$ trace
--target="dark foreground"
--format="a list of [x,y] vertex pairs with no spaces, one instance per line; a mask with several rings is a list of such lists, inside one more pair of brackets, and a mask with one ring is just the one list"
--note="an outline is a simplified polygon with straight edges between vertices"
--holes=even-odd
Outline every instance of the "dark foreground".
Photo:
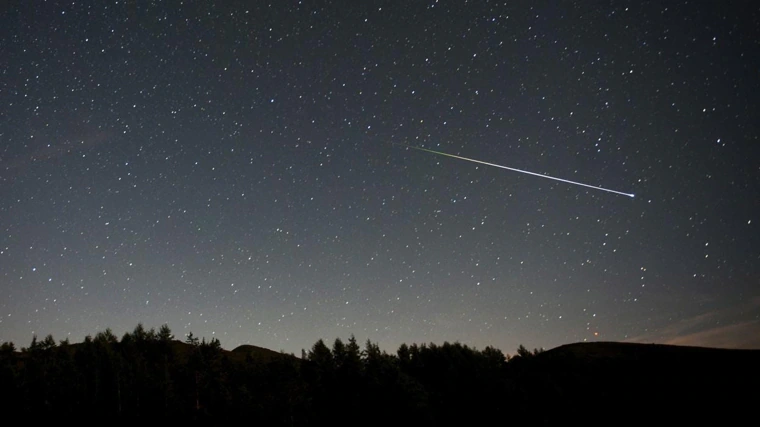
[[152,423],[227,425],[234,423],[273,425],[504,425],[526,422],[543,426],[581,422],[585,425],[695,424],[732,424],[757,418],[757,406],[760,401],[760,350],[727,350],[624,343],[592,343],[567,345],[543,352],[531,352],[521,348],[518,356],[508,358],[495,348],[478,350],[459,344],[401,346],[395,355],[386,354],[369,341],[362,348],[352,339],[347,342],[336,340],[330,348],[320,340],[300,358],[253,346],[224,351],[216,340],[204,342],[191,337],[185,342],[174,341],[167,327],[157,332],[139,327],[119,340],[109,330],[79,344],[57,343],[50,337],[19,352],[6,343],[0,353],[0,407],[5,415],[24,420],[62,420],[85,424],[148,422]]

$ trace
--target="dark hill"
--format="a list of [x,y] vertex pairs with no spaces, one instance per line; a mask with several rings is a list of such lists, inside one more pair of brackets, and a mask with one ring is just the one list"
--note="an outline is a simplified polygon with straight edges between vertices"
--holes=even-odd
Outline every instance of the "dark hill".
[[[248,357],[253,361],[260,363],[268,363],[279,358],[286,358],[300,360],[291,355],[252,345],[241,345],[230,351],[220,348],[221,355],[229,359],[234,362],[244,363]],[[187,343],[176,340],[171,342],[172,351],[177,355],[183,358],[187,358],[194,350],[194,346]]]
[[754,407],[760,400],[760,350],[733,350],[649,344],[600,342],[564,345],[510,365],[515,365],[525,395],[531,403],[550,408],[544,420],[549,423],[574,420],[598,425],[602,419],[593,417],[599,414],[622,416],[622,419],[604,421],[613,424],[637,425],[643,423],[703,424],[709,421],[724,423],[738,422],[748,417],[754,417]]
[[673,358],[681,360],[685,358],[699,360],[705,359],[714,360],[718,358],[749,360],[756,360],[760,355],[760,350],[742,350],[679,346],[658,344],[648,344],[613,342],[594,342],[592,343],[576,343],[564,345],[541,353],[542,357],[571,357],[579,359],[614,359],[634,361],[654,359],[667,360]]
[[274,351],[269,349],[252,345],[241,345],[230,351],[230,357],[236,360],[242,361],[248,356],[255,360],[264,362],[268,362],[275,358],[286,357],[292,357],[291,355]]

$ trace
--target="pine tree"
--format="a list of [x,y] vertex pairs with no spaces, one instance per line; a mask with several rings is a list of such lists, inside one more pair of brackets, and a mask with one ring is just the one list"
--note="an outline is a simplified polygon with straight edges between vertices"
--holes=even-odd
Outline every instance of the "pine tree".
[[319,339],[313,346],[309,353],[309,360],[313,362],[322,370],[332,370],[334,367],[334,360],[333,355],[322,339]]
[[500,366],[506,362],[506,358],[504,354],[499,349],[489,346],[487,346],[481,353],[488,363],[493,365]]
[[339,368],[344,364],[347,353],[345,345],[340,338],[336,338],[334,342],[332,351],[335,362],[336,367]]
[[95,337],[95,341],[101,343],[110,345],[118,342],[118,338],[115,336],[110,328],[105,329],[107,330],[97,333]]
[[521,343],[517,349],[517,355],[524,358],[528,358],[532,356],[534,354],[523,345]]
[[40,344],[38,343],[36,334],[33,334],[33,337],[31,342],[28,348],[22,348],[22,352],[32,352],[38,350],[40,346]]
[[163,324],[160,328],[157,337],[160,342],[166,343],[171,341],[174,337],[170,329],[167,324]]
[[346,354],[345,358],[344,365],[347,371],[351,372],[355,372],[356,377],[362,375],[361,350],[355,338],[352,334],[346,347]]
[[9,356],[15,352],[15,346],[13,342],[3,342],[1,346],[0,347],[0,355],[7,356]]
[[132,333],[133,338],[137,342],[142,342],[147,340],[147,334],[142,323],[138,323],[136,327],[134,329]]
[[197,346],[199,345],[199,341],[197,337],[194,336],[192,332],[188,332],[190,333],[188,334],[185,342],[188,344],[195,346]]

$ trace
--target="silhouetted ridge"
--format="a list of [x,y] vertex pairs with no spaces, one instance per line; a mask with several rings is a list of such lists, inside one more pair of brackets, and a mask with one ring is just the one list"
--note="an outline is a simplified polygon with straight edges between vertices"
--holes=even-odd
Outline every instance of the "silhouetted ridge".
[[588,343],[573,343],[560,346],[542,353],[543,357],[571,356],[584,358],[612,358],[637,360],[651,358],[676,358],[731,357],[740,358],[757,356],[758,350],[723,349],[715,348],[668,345],[660,344],[650,344],[615,342],[590,342]]
[[293,356],[275,351],[265,348],[253,345],[245,344],[246,345],[241,345],[232,350],[231,352],[233,356],[249,356],[261,360],[270,360],[274,358],[286,356]]
[[554,406],[564,414],[562,418],[581,419],[587,412],[590,404],[608,414],[626,414],[623,423],[630,425],[649,422],[687,424],[691,423],[702,424],[710,420],[722,423],[732,420],[739,421],[760,396],[757,388],[752,389],[748,386],[760,379],[760,350],[735,350],[667,345],[607,342],[565,344],[537,355],[520,369],[531,391],[542,395],[540,401]]

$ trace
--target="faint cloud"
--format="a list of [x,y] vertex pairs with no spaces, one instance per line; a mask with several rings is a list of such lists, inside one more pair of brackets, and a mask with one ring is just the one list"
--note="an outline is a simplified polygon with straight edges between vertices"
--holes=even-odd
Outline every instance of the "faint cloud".
[[38,136],[30,145],[37,148],[30,148],[28,153],[11,158],[0,158],[0,169],[11,177],[16,174],[23,174],[30,165],[56,160],[72,155],[80,155],[85,152],[102,145],[112,140],[114,136],[113,132],[103,130],[95,128],[89,129],[79,129],[68,137],[50,137],[41,132],[31,131],[26,133]]
[[[760,309],[760,297],[754,297],[744,304],[723,310],[715,310],[671,323],[655,331],[625,340],[627,342],[654,343],[689,346],[742,349],[760,349],[760,313],[752,313]],[[748,320],[748,315],[753,318]]]
[[698,332],[674,337],[663,343],[665,344],[725,348],[752,349],[760,349],[760,319],[746,322],[723,326],[715,327]]

